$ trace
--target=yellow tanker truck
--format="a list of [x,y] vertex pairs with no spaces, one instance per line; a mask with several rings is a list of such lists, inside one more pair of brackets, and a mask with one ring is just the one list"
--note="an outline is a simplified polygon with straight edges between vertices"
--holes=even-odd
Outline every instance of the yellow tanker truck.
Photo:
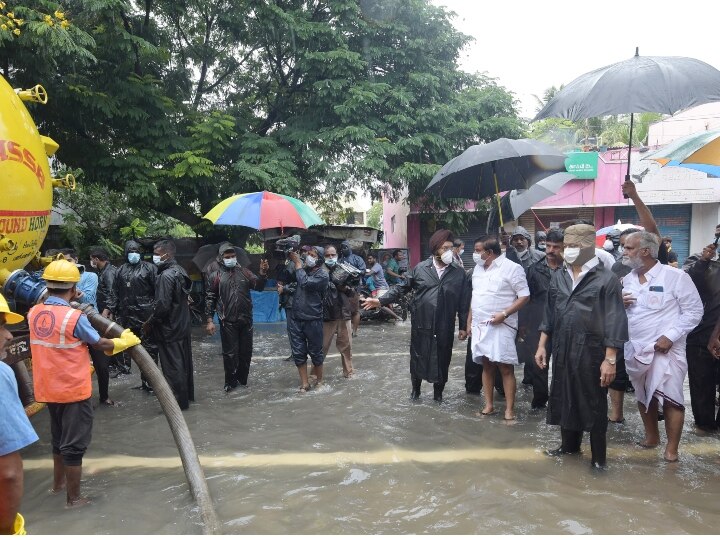
[[74,178],[70,175],[63,179],[52,179],[47,158],[53,155],[60,146],[48,136],[40,135],[23,101],[47,103],[47,95],[44,89],[39,85],[29,90],[13,90],[6,80],[0,76],[0,175],[3,179],[3,199],[0,203],[0,284],[6,297],[27,305],[33,305],[41,296],[41,289],[45,286],[41,281],[28,279],[29,274],[23,269],[31,260],[39,257],[39,249],[47,233],[50,221],[54,187],[74,188]]

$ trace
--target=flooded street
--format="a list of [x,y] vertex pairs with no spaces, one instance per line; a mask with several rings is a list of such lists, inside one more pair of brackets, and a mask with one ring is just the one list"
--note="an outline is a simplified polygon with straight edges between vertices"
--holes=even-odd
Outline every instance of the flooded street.
[[[584,442],[585,455],[548,458],[541,451],[559,443],[559,428],[546,426],[544,412],[530,413],[531,392],[518,383],[517,422],[509,426],[500,415],[480,417],[481,397],[464,393],[465,344],[457,342],[442,405],[432,401],[432,386],[424,382],[420,402],[409,401],[409,323],[363,325],[353,345],[356,376],[346,381],[334,346],[325,364],[325,387],[297,395],[298,379],[294,364],[284,361],[289,349],[284,323],[257,325],[249,386],[225,394],[219,336],[207,337],[194,328],[195,402],[185,416],[205,471],[224,533],[245,534],[549,534],[564,533],[715,534],[720,526],[720,440],[694,435],[688,408],[678,464],[665,464],[661,449],[643,450],[633,444],[642,437],[642,426],[632,394],[625,395],[625,426],[611,425],[608,432],[608,472],[591,471],[587,435]],[[42,440],[24,451],[25,491],[22,507],[29,533],[37,534],[197,534],[202,531],[199,513],[192,500],[173,439],[156,398],[132,387],[140,383],[135,365],[132,375],[111,380],[110,396],[123,406],[96,410],[93,439],[84,461],[83,491],[95,504],[67,512],[63,495],[50,495],[52,470],[48,412],[43,410],[31,420]],[[520,381],[522,367],[515,370]]]

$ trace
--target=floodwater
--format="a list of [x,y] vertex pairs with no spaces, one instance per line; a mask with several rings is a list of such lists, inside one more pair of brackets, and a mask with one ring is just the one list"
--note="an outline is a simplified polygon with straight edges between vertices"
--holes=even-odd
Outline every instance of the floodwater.
[[[303,395],[297,394],[298,378],[294,364],[283,360],[289,353],[284,323],[257,325],[249,386],[224,394],[219,336],[207,337],[195,328],[194,355],[197,402],[184,414],[200,455],[224,534],[557,534],[652,534],[715,534],[720,526],[720,440],[693,434],[689,410],[682,441],[680,464],[665,464],[661,449],[641,450],[633,445],[642,435],[642,425],[631,393],[625,396],[626,425],[609,427],[608,471],[591,470],[588,449],[584,455],[550,459],[541,452],[558,444],[558,428],[546,426],[544,414],[529,412],[530,392],[518,384],[517,422],[511,425],[498,416],[480,417],[481,397],[464,393],[464,344],[457,342],[443,404],[432,401],[432,386],[424,383],[421,401],[409,402],[408,345],[410,322],[363,325],[354,343],[356,377],[346,381],[334,347],[325,363],[326,386]],[[22,508],[28,531],[38,534],[201,534],[201,518],[189,492],[172,437],[155,397],[130,388],[140,382],[136,367],[133,375],[111,380],[110,395],[123,406],[96,410],[93,439],[84,462],[83,492],[94,500],[91,506],[65,511],[63,495],[51,495],[51,454],[47,411],[32,418],[41,440],[24,451],[25,491]]]

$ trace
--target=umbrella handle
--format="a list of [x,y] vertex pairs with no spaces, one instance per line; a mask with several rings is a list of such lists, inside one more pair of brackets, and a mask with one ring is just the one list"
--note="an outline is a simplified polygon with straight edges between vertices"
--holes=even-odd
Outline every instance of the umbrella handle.
[[498,209],[500,225],[501,229],[504,225],[503,217],[502,213],[501,204],[499,193],[499,190],[496,172],[494,162],[493,164],[493,174],[495,186],[496,193],[496,198]]
[[[631,112],[630,121],[629,141],[628,148],[628,160],[627,169],[625,177],[625,181],[631,181],[630,171],[631,161],[632,136],[633,134],[633,124],[634,116]],[[623,197],[628,200],[629,196],[625,193],[623,193]]]

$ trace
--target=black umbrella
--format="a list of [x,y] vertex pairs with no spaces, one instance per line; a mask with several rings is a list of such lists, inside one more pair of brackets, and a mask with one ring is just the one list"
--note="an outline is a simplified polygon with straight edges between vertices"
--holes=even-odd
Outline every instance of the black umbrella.
[[[199,248],[192,261],[202,273],[204,271],[206,266],[219,255],[218,251],[220,246],[223,242],[219,243],[206,245]],[[234,246],[237,256],[238,262],[241,266],[248,267],[250,264],[250,260],[247,253],[244,249]]]
[[515,189],[527,189],[536,182],[555,173],[565,171],[565,156],[562,152],[543,142],[531,139],[521,139],[517,140],[502,138],[486,144],[473,145],[444,165],[428,185],[426,190],[443,198],[464,198],[478,200],[503,191]]
[[[460,198],[479,200],[500,192],[516,189],[527,189],[540,180],[555,173],[565,171],[565,154],[543,142],[530,139],[521,139],[517,140],[502,138],[486,144],[473,145],[444,165],[425,189],[443,198]],[[500,210],[500,218],[502,224],[502,210]]]
[[[580,76],[563,88],[546,104],[533,121],[551,117],[567,118],[573,121],[616,114],[630,114],[630,141],[632,141],[633,112],[655,112],[672,114],[680,110],[710,102],[720,101],[720,71],[710,65],[696,59],[683,57],[641,57],[637,48],[635,56],[630,59],[598,69]],[[630,143],[628,149],[628,160],[626,181],[630,179]]]

